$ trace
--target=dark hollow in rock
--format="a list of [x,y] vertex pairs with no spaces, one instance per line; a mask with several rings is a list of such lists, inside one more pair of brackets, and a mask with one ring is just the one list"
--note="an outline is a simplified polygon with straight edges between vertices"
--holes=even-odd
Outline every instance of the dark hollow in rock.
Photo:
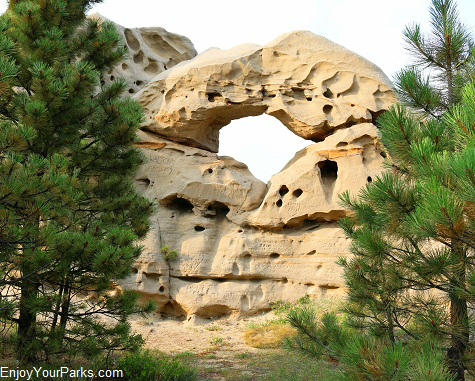
[[208,205],[207,209],[209,213],[206,214],[216,216],[221,216],[225,217],[229,212],[230,211],[229,207],[224,204],[224,203],[217,201],[216,201],[209,205]]
[[192,212],[193,208],[193,204],[189,201],[183,198],[179,197],[175,195],[169,199],[163,201],[163,202],[166,206],[179,212],[185,213],[189,213]]
[[293,196],[297,198],[300,197],[303,193],[304,192],[300,189],[296,189],[293,193]]
[[336,181],[338,174],[338,166],[336,162],[334,161],[329,160],[325,160],[325,161],[320,162],[319,161],[318,166],[320,170],[322,180],[323,180],[329,183],[333,183]]
[[281,197],[282,197],[288,193],[289,191],[288,187],[286,185],[282,185],[279,190],[279,193]]

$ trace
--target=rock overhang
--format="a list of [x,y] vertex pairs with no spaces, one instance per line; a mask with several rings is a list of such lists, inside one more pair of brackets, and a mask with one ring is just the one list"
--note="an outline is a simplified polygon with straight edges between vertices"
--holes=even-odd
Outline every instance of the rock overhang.
[[282,35],[275,40],[263,46],[246,44],[227,50],[213,48],[158,75],[135,96],[146,110],[146,119],[141,128],[181,143],[216,152],[219,147],[219,130],[234,119],[266,113],[275,117],[294,133],[307,140],[320,141],[337,130],[360,123],[371,122],[395,100],[390,81],[378,67],[355,53],[325,38],[306,31],[297,31]]

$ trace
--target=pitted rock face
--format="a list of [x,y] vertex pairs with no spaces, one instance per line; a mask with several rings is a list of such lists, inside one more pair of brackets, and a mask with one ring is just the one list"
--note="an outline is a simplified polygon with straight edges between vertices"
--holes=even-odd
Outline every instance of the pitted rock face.
[[[136,93],[158,74],[173,67],[179,63],[195,57],[197,53],[191,41],[187,38],[183,36],[169,32],[162,28],[157,27],[141,28],[127,28],[115,23],[117,30],[121,35],[128,52],[126,59],[107,73],[105,82],[109,82],[117,78],[124,78],[127,82],[127,92],[132,95]],[[89,17],[101,20],[111,21],[97,13]]]
[[[354,194],[380,174],[385,154],[381,151],[378,128],[371,122],[394,101],[391,85],[380,69],[352,52],[308,32],[295,32],[281,37],[266,46],[244,45],[229,51],[210,50],[155,77],[136,97],[147,109],[148,117],[139,134],[141,142],[137,143],[147,159],[136,175],[136,185],[142,194],[156,202],[151,231],[143,242],[144,252],[135,264],[133,273],[122,285],[140,292],[144,298],[156,300],[160,312],[190,319],[252,314],[270,309],[270,303],[280,300],[293,301],[305,295],[317,298],[345,294],[344,284],[336,258],[350,255],[349,242],[336,222],[348,212],[339,204],[338,195],[347,190]],[[297,152],[292,160],[266,184],[255,178],[245,165],[231,158],[217,156],[219,129],[233,119],[265,113],[275,116],[299,136],[320,141]],[[161,249],[164,245],[178,253],[177,258],[169,258]]]
[[266,113],[277,118],[294,133],[305,139],[320,141],[337,129],[345,128],[358,123],[371,122],[395,100],[389,80],[379,68],[356,54],[322,37],[309,32],[300,31],[283,35],[267,45],[262,46],[246,44],[229,50],[210,49],[195,58],[161,74],[152,80],[136,97],[146,110],[147,119],[142,128],[179,142],[217,152],[219,143],[219,129],[228,124],[234,119]]

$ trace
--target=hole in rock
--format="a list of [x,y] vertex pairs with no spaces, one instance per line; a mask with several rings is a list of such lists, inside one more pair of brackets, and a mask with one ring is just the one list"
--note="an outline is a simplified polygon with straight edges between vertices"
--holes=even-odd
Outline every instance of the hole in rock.
[[305,93],[304,89],[297,87],[292,87],[293,96],[295,99],[302,100],[306,99]]
[[279,193],[281,197],[282,197],[288,193],[289,191],[288,187],[284,185],[279,189]]
[[160,275],[155,273],[149,273],[143,272],[144,277],[148,280],[155,281],[159,281],[160,277]]
[[334,290],[339,289],[339,286],[331,284],[323,284],[318,286],[321,287],[319,288],[326,290]]
[[138,273],[138,269],[136,268],[132,268],[131,270],[132,274],[137,274]]
[[163,286],[162,285],[159,289],[159,292],[162,293],[165,291],[165,287]]
[[373,181],[371,176],[368,176],[367,178],[367,182],[370,183]]
[[246,164],[253,175],[266,183],[272,176],[280,171],[294,156],[299,151],[314,142],[302,138],[294,134],[277,119],[267,114],[251,117],[247,117],[232,121],[229,125],[220,130],[220,143],[218,156],[230,156],[236,160]]
[[326,98],[330,99],[334,98],[334,95],[332,91],[328,88],[327,89],[323,94]]
[[206,171],[210,174],[214,173],[213,172],[213,169],[210,168]]
[[383,151],[381,151],[380,154],[383,158],[387,158],[387,154]]
[[328,115],[329,114],[330,114],[333,108],[333,106],[331,105],[326,105],[324,106],[323,107],[323,112]]
[[167,316],[171,316],[176,318],[180,318],[184,319],[185,318],[187,314],[185,311],[176,301],[173,300],[164,305],[161,310],[159,310],[160,313]]
[[217,97],[221,97],[223,96],[219,93],[207,93],[209,103],[210,102],[215,102],[215,98]]
[[272,253],[270,256],[271,259],[276,259],[280,257],[280,254],[276,253]]
[[318,163],[318,167],[319,167],[322,180],[327,183],[330,184],[334,183],[336,181],[338,172],[338,166],[336,162],[330,160],[326,160]]
[[141,51],[137,52],[139,53],[134,54],[133,59],[134,63],[138,64],[143,62],[144,58],[144,53]]
[[127,91],[131,94],[135,93],[135,90],[134,89],[130,89]]
[[282,200],[278,200],[276,203],[277,207],[281,208],[279,207],[281,207],[283,203]]
[[123,63],[121,66],[123,70],[126,70],[130,67],[125,63]]
[[130,29],[126,29],[125,28],[124,33],[128,46],[134,50],[138,50],[140,47],[140,43],[137,39],[133,34],[133,33]]
[[207,207],[207,210],[211,212],[210,214],[216,216],[225,216],[229,213],[230,209],[225,204],[218,201],[215,201]]
[[183,198],[179,197],[178,198],[176,195],[172,197],[163,201],[166,206],[180,212],[188,212],[186,213],[192,212],[193,208],[193,204],[189,201]]
[[147,190],[147,189],[151,184],[151,180],[145,177],[146,178],[140,178],[135,180],[136,185],[139,191],[143,192]]
[[110,77],[111,82],[112,80],[113,82],[115,78],[112,74]]
[[144,72],[149,74],[153,74],[157,73],[159,67],[158,66],[157,62],[153,60],[149,60],[149,64],[144,68]]
[[297,189],[293,192],[293,196],[297,198],[301,196],[303,192],[301,189]]
[[202,226],[195,226],[194,229],[195,231],[200,232],[204,231],[206,229]]

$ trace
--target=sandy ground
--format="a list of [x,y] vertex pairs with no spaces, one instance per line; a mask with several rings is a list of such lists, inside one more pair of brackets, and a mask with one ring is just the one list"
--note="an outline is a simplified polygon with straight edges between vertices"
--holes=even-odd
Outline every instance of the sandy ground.
[[140,333],[145,340],[145,347],[157,350],[167,354],[175,354],[185,352],[190,352],[199,354],[204,353],[218,346],[225,347],[227,351],[240,352],[253,352],[258,350],[247,345],[244,341],[243,336],[244,332],[249,325],[253,323],[257,324],[276,318],[273,313],[265,314],[243,319],[229,318],[210,320],[206,322],[180,321],[174,319],[160,318],[136,319],[132,321],[132,329],[138,333]]

